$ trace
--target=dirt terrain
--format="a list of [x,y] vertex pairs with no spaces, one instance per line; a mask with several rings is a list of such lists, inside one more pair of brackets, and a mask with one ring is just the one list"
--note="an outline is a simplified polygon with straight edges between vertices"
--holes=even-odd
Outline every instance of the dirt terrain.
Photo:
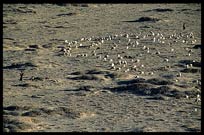
[[4,132],[125,132],[201,132],[201,86],[201,4],[57,4],[3,4],[3,128]]

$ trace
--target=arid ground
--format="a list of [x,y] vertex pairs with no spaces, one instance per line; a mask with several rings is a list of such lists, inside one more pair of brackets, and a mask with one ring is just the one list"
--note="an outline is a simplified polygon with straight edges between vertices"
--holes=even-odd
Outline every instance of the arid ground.
[[3,4],[3,126],[4,132],[118,132],[201,132],[201,76],[201,4],[57,4]]

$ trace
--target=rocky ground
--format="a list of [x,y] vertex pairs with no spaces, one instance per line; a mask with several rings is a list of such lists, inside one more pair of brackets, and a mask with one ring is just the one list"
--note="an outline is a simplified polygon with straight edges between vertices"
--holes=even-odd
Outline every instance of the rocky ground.
[[3,4],[3,126],[4,132],[74,132],[167,132],[201,132],[201,97],[201,4],[58,4]]

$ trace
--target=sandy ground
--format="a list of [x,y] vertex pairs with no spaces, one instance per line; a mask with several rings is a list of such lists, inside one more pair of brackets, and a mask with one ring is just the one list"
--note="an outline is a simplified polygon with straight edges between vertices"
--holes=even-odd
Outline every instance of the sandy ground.
[[[201,103],[200,99],[201,87],[201,4],[71,4],[58,5],[48,4],[30,4],[26,5],[22,4],[3,4],[3,11],[3,127],[5,132],[50,132],[54,131],[63,132],[159,132],[197,132],[201,131]],[[22,71],[22,81],[19,80]]]

